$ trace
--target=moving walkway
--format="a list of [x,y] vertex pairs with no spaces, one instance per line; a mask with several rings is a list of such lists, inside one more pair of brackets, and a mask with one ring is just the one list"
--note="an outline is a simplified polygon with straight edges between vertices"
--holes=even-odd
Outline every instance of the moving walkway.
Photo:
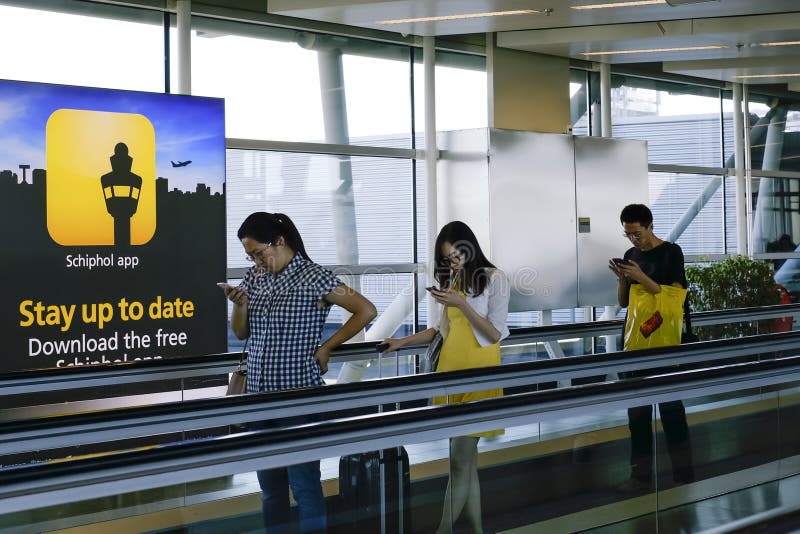
[[[781,333],[622,354],[595,355],[500,366],[496,368],[394,378],[355,384],[343,384],[314,391],[272,393],[71,415],[4,425],[0,433],[5,453],[76,446],[97,440],[160,435],[283,416],[287,424],[282,430],[234,432],[228,436],[140,445],[138,450],[4,469],[0,487],[0,528],[92,528],[140,531],[147,520],[162,519],[161,527],[186,523],[187,519],[166,516],[194,514],[202,520],[193,529],[233,526],[238,532],[257,522],[258,496],[252,470],[322,457],[326,490],[333,529],[337,528],[337,458],[341,455],[404,445],[412,458],[410,532],[429,532],[435,527],[448,474],[446,437],[505,427],[504,437],[481,442],[480,455],[485,521],[489,530],[514,532],[589,529],[636,518],[654,527],[683,507],[699,506],[715,496],[786,479],[800,471],[800,437],[790,421],[797,421],[800,333]],[[670,477],[658,426],[654,427],[656,437],[655,488],[632,496],[615,490],[627,475],[626,407],[683,399],[687,406],[696,455],[698,480],[690,484],[675,484]],[[747,357],[761,361],[560,389],[529,392],[458,406],[441,406],[387,411],[397,404],[447,393],[513,385],[522,386],[606,372],[634,370],[690,362],[713,366],[715,358]],[[291,416],[314,411],[332,413],[326,421],[298,427],[291,424]],[[335,415],[353,407],[382,406],[384,413],[339,418]]]

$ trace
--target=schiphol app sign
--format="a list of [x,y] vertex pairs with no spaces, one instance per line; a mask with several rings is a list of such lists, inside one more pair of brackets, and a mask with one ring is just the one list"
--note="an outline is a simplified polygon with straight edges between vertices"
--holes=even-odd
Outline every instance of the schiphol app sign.
[[0,271],[5,284],[0,303],[1,372],[54,367],[68,367],[222,352],[226,351],[226,303],[215,283],[225,279],[225,188],[224,101],[218,99],[87,88],[0,80],[0,231],[4,248]]

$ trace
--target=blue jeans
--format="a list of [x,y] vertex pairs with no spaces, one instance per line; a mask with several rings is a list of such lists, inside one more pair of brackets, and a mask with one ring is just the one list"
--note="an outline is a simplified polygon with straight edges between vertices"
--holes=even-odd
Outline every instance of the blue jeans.
[[[320,460],[295,465],[258,471],[257,476],[262,492],[262,512],[266,534],[291,534],[298,532],[305,534],[313,533],[317,534],[324,533],[327,527],[326,506],[321,484]],[[311,414],[293,417],[254,422],[249,425],[251,430],[260,430],[278,428],[315,422],[320,416]],[[299,512],[299,531],[291,520],[289,493],[290,486]]]
[[262,509],[266,534],[287,534],[294,531],[290,519],[289,486],[297,503],[299,512],[299,533],[320,533],[326,530],[326,507],[321,485],[320,462],[314,461],[286,467],[258,471],[257,475],[262,492]]

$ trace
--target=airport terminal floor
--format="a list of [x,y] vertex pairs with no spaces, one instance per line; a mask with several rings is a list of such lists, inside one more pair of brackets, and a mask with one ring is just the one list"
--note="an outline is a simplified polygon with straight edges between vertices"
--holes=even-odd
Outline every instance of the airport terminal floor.
[[[227,373],[236,369],[238,354],[230,353],[178,362],[150,361],[117,368],[73,368],[73,372],[1,376],[0,391],[5,400],[0,425],[0,532],[137,532],[170,533],[262,532],[261,495],[255,471],[319,460],[329,532],[436,532],[441,520],[449,474],[458,468],[449,461],[448,438],[504,429],[502,434],[478,440],[481,524],[484,532],[700,532],[747,531],[790,532],[796,523],[784,520],[800,509],[800,436],[796,423],[800,403],[800,332],[792,331],[702,342],[660,349],[592,354],[593,339],[620,331],[620,320],[518,329],[503,343],[503,364],[497,367],[438,373],[414,374],[419,346],[378,357],[373,343],[357,343],[333,355],[339,361],[367,360],[379,375],[361,382],[282,392],[225,396]],[[645,439],[653,444],[647,481],[631,483],[629,408],[650,407],[656,415]],[[747,322],[796,315],[799,304],[695,314],[697,324]],[[429,405],[432,397],[499,387],[505,388],[505,396],[456,405]],[[666,420],[677,403],[686,408],[687,433],[679,438]],[[574,355],[551,359],[542,346],[558,341]],[[452,524],[452,532],[473,532],[472,525],[463,516]],[[293,504],[287,533],[301,521]],[[760,526],[743,524],[756,518]]]

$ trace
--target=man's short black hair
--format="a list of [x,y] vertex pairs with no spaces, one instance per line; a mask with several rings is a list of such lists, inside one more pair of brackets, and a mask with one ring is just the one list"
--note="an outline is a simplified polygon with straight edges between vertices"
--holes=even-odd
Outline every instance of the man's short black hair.
[[620,215],[620,222],[623,224],[630,224],[637,223],[646,228],[652,224],[653,220],[653,216],[651,210],[646,205],[640,204],[630,204],[624,207]]

